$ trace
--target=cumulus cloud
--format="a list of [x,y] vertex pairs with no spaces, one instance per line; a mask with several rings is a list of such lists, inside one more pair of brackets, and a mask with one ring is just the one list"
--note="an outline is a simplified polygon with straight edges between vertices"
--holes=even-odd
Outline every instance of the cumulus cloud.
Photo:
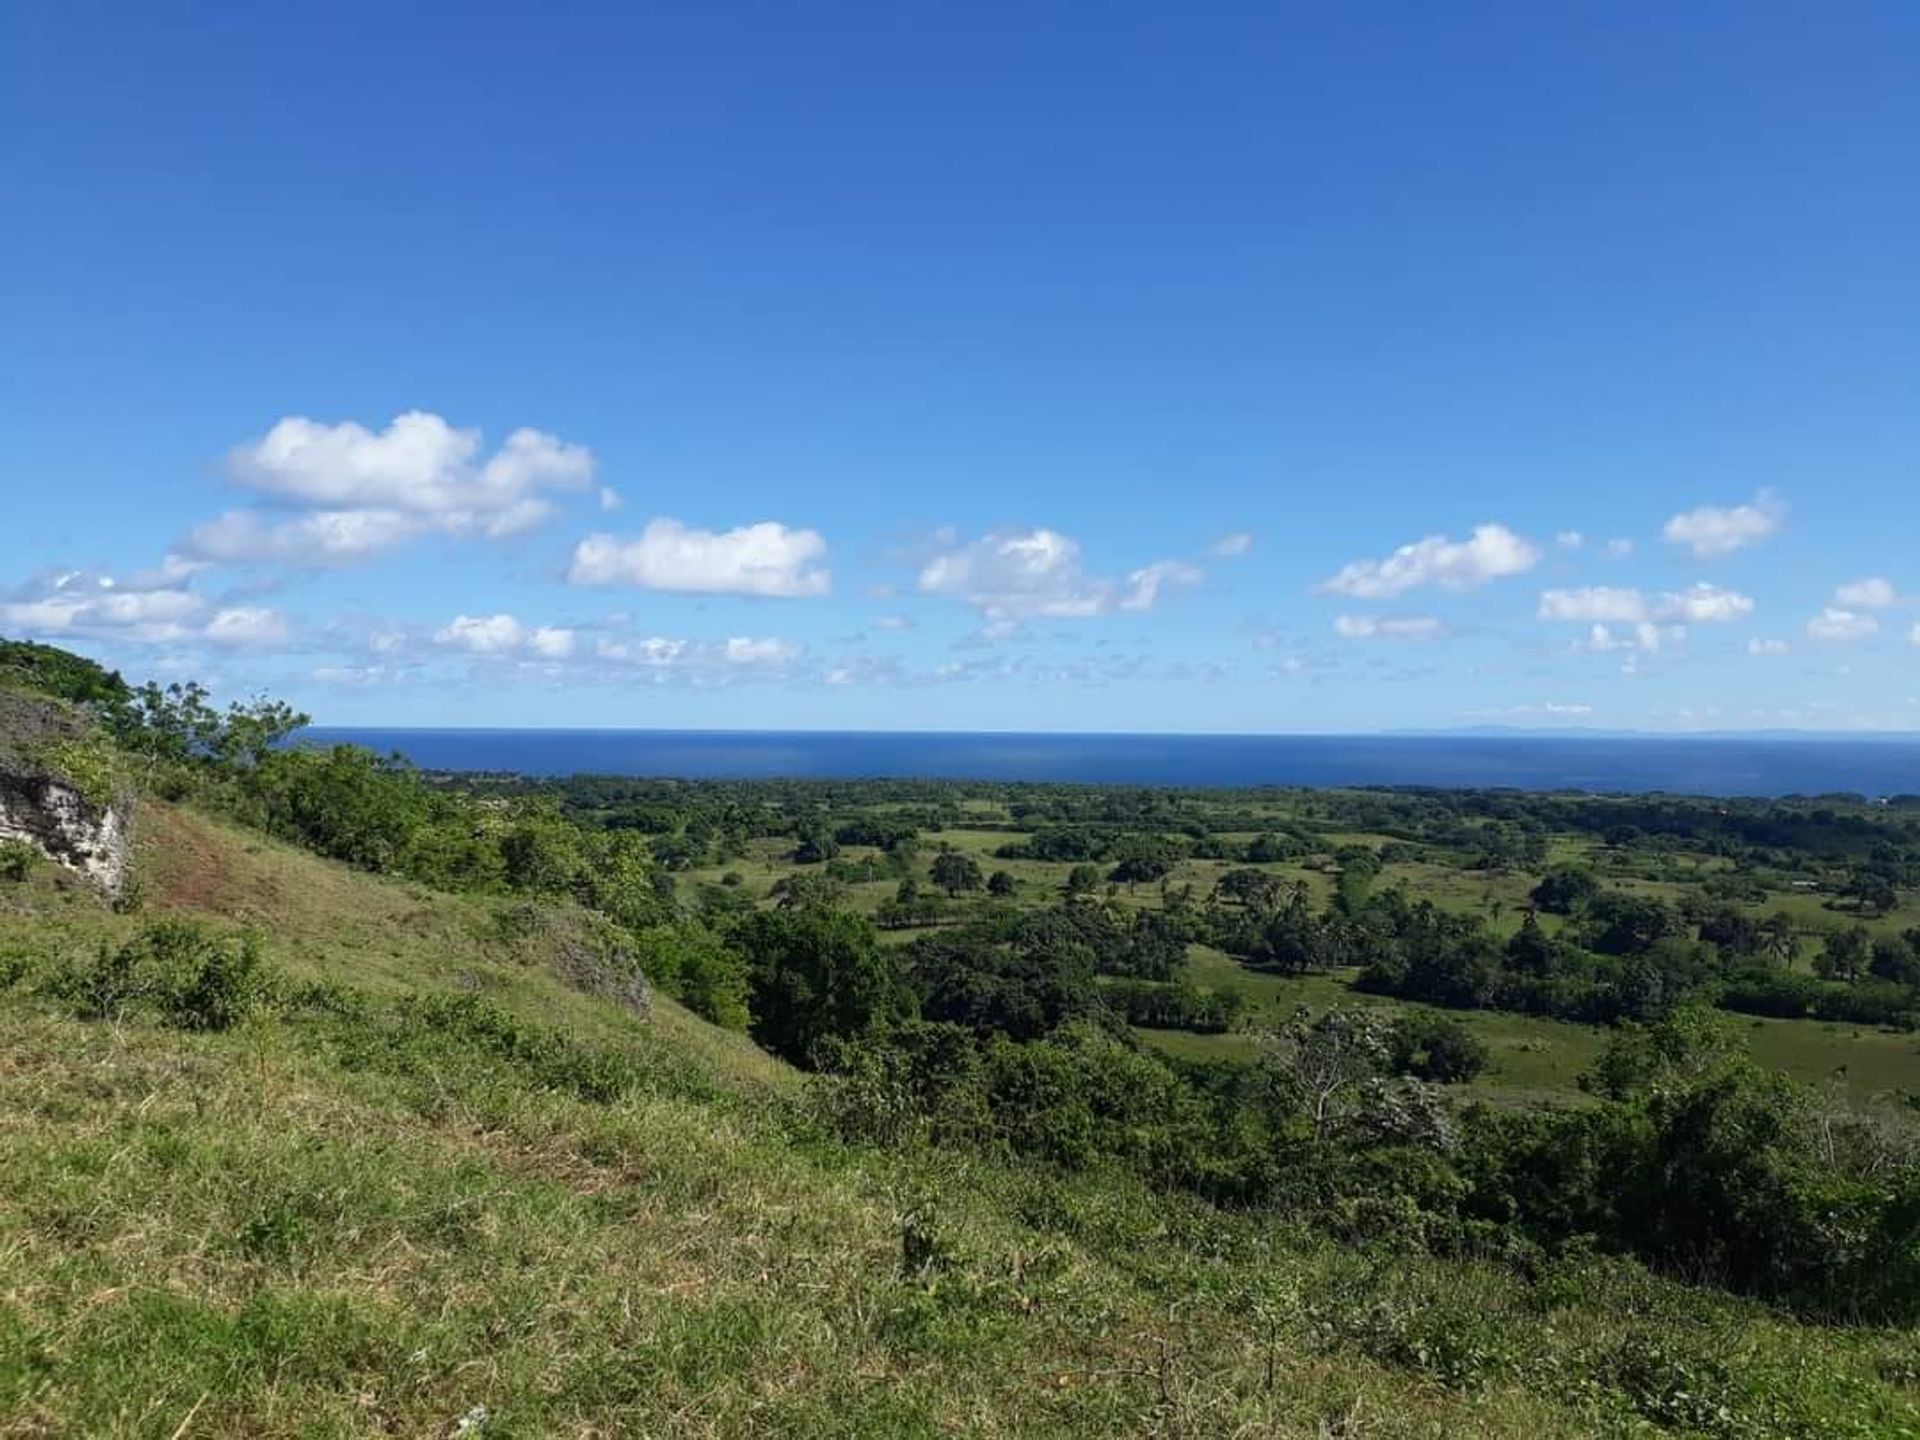
[[1536,615],[1544,620],[1633,624],[1652,621],[1682,621],[1692,623],[1727,623],[1746,618],[1756,609],[1752,598],[1739,592],[1699,582],[1685,590],[1648,595],[1634,588],[1604,587],[1547,590],[1541,594]]
[[1828,606],[1807,622],[1806,631],[1812,639],[1827,642],[1842,642],[1860,639],[1875,633],[1879,627],[1879,621],[1873,616],[1842,607]]
[[804,657],[804,646],[774,637],[734,636],[712,641],[651,635],[633,635],[597,627],[584,630],[569,626],[531,624],[509,613],[476,616],[460,615],[433,633],[430,639],[444,650],[513,663],[538,662],[596,669],[602,678],[624,668],[688,672],[692,678],[734,672],[785,672]]
[[1604,547],[1604,553],[1607,558],[1617,560],[1629,558],[1634,552],[1635,544],[1633,540],[1623,537],[1617,537],[1609,540]]
[[438,415],[414,410],[398,416],[378,434],[352,421],[329,426],[301,416],[282,419],[261,439],[230,451],[229,470],[239,484],[285,500],[324,509],[391,509],[433,516],[496,515],[545,488],[583,490],[591,481],[594,465],[590,450],[527,427],[514,431],[490,458],[479,460],[482,438],[479,430],[455,428]]
[[1785,505],[1771,492],[1762,490],[1752,502],[1728,507],[1700,506],[1669,518],[1663,530],[1663,537],[1670,543],[1688,549],[1697,560],[1718,558],[1762,543],[1780,529],[1785,517]]
[[1753,613],[1756,604],[1752,598],[1738,592],[1704,583],[1697,583],[1684,591],[1662,594],[1657,613],[1660,617],[1679,619],[1694,623],[1727,623],[1745,618]]
[[429,529],[419,517],[379,510],[322,511],[289,519],[277,518],[258,510],[233,510],[191,530],[182,545],[191,553],[204,561],[227,564],[279,563],[301,568],[327,568],[355,563],[395,547]]
[[[570,628],[550,625],[534,626],[524,624],[509,612],[482,616],[459,615],[432,635],[434,642],[443,647],[481,656],[518,655],[553,661],[564,660],[573,655],[576,644],[576,632]],[[381,649],[377,636],[373,648]]]
[[399,416],[379,433],[353,422],[329,425],[298,416],[282,419],[257,441],[235,447],[228,456],[228,472],[235,484],[265,497],[268,508],[232,510],[190,532],[182,547],[193,559],[224,564],[271,563],[304,568],[323,568],[355,563],[429,533],[501,539],[536,526],[553,512],[547,493],[585,490],[591,485],[595,464],[589,449],[527,427],[514,431],[492,455],[483,457],[480,431],[454,427],[437,415],[413,410]]
[[1342,638],[1367,640],[1374,639],[1416,641],[1430,641],[1445,638],[1451,633],[1445,622],[1438,617],[1426,615],[1379,617],[1343,614],[1334,619],[1333,628]]
[[575,632],[569,628],[549,626],[535,628],[527,637],[526,643],[529,650],[540,658],[552,660],[566,659],[574,653],[576,639]]
[[569,582],[580,585],[628,585],[648,589],[686,593],[718,593],[787,598],[820,596],[831,590],[831,575],[821,564],[828,548],[820,533],[769,521],[719,532],[691,528],[676,519],[664,518],[651,521],[637,538],[623,539],[604,533],[588,537],[577,545],[568,574]]
[[1476,525],[1469,538],[1458,542],[1443,535],[1432,535],[1402,546],[1383,559],[1353,561],[1316,588],[1318,592],[1363,599],[1387,599],[1428,584],[1450,589],[1466,589],[1529,570],[1540,561],[1540,548],[1501,524]]
[[1585,545],[1585,536],[1580,530],[1565,530],[1558,533],[1555,538],[1555,542],[1559,549],[1570,551],[1577,551]]
[[289,622],[279,611],[257,606],[218,607],[188,587],[196,566],[170,556],[158,570],[123,576],[75,570],[60,572],[29,583],[0,603],[0,628],[33,637],[57,639],[90,638],[152,644],[210,643],[227,649],[282,644],[292,634]]
[[1043,528],[1026,531],[992,533],[970,542],[951,544],[923,564],[917,582],[920,592],[958,598],[1000,623],[1037,618],[1087,618],[1119,611],[1146,611],[1169,593],[1198,585],[1205,577],[1200,568],[1182,560],[1160,560],[1134,570],[1122,582],[1087,574],[1078,541],[1057,531]]
[[1750,655],[1758,657],[1777,657],[1789,654],[1792,648],[1784,639],[1755,637],[1747,642],[1747,651]]
[[1222,536],[1214,542],[1210,548],[1212,554],[1225,558],[1239,557],[1249,553],[1253,544],[1253,535],[1248,532],[1233,532]]
[[912,628],[914,622],[908,616],[896,614],[877,616],[871,623],[872,628],[883,631],[902,631]]
[[489,616],[473,617],[461,614],[434,635],[435,643],[477,654],[501,654],[517,649],[525,638],[525,630],[512,614],[501,613]]
[[1889,608],[1901,602],[1898,593],[1890,581],[1879,577],[1870,577],[1838,586],[1834,594],[1834,603],[1837,607],[1859,609],[1878,609]]

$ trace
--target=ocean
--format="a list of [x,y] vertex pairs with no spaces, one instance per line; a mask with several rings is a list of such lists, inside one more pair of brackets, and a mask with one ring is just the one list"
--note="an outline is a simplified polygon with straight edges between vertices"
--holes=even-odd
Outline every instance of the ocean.
[[777,732],[736,731],[315,728],[303,733],[302,743],[349,743],[403,755],[422,768],[516,773],[545,777],[584,773],[687,778],[918,778],[1188,786],[1301,786],[1402,785],[1747,796],[1852,792],[1874,797],[1920,793],[1920,737],[1621,737],[1520,735],[1268,735]]

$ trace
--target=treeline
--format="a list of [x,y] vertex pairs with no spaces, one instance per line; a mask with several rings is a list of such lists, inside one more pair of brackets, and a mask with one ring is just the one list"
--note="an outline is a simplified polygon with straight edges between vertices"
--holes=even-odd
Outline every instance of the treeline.
[[1319,944],[1366,956],[1355,984],[1363,990],[1457,1008],[1491,1008],[1599,1024],[1658,1019],[1685,1003],[1701,1001],[1744,1013],[1915,1028],[1920,1025],[1920,931],[1874,938],[1859,924],[1831,932],[1811,960],[1812,974],[1794,970],[1802,940],[1786,915],[1757,919],[1730,906],[1696,903],[1674,906],[1654,897],[1584,883],[1572,886],[1559,874],[1547,877],[1533,894],[1537,906],[1560,916],[1552,933],[1530,909],[1516,932],[1502,941],[1478,915],[1450,913],[1393,889],[1373,897],[1356,916],[1293,917],[1294,928],[1319,929]]

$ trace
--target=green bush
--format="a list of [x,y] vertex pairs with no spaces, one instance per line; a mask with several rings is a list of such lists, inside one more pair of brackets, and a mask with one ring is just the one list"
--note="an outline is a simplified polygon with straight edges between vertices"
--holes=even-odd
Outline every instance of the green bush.
[[268,986],[263,956],[254,936],[222,937],[191,921],[168,920],[152,925],[121,947],[100,946],[90,962],[57,974],[49,989],[82,1019],[118,1020],[141,1008],[151,1009],[164,1024],[187,1031],[224,1031],[245,1020],[264,997]]
[[7,840],[0,842],[0,880],[15,883],[24,882],[38,866],[43,858],[40,851],[32,845],[22,841]]

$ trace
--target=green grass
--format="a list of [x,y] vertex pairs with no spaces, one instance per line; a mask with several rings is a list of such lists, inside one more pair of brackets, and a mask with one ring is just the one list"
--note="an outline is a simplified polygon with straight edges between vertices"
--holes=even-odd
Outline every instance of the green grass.
[[[0,1436],[441,1436],[484,1406],[486,1436],[1236,1435],[1414,1437],[1692,1433],[1812,1437],[1917,1434],[1914,1336],[1798,1324],[1757,1306],[1654,1279],[1629,1265],[1567,1261],[1531,1281],[1496,1265],[1347,1250],[1270,1217],[1227,1213],[1111,1175],[1062,1176],[974,1157],[847,1150],[815,1131],[793,1072],[662,1000],[649,1021],[568,988],[555,957],[583,921],[565,906],[504,930],[498,901],[434,894],[356,874],[203,817],[153,806],[142,823],[146,916],[118,915],[47,869],[0,895],[0,971]],[[364,1014],[282,1004],[221,1035],[76,1020],[37,986],[45,972],[171,912],[261,932],[279,970],[365,995]],[[552,1038],[552,1055],[617,1053],[619,1083],[604,1092],[458,1025],[409,1021],[399,1003],[420,994],[479,995]],[[1245,977],[1267,1006],[1343,995],[1340,977]],[[936,1237],[930,1269],[903,1267],[907,1233]],[[1239,968],[1218,953],[1197,952],[1194,970],[1209,981]]]

